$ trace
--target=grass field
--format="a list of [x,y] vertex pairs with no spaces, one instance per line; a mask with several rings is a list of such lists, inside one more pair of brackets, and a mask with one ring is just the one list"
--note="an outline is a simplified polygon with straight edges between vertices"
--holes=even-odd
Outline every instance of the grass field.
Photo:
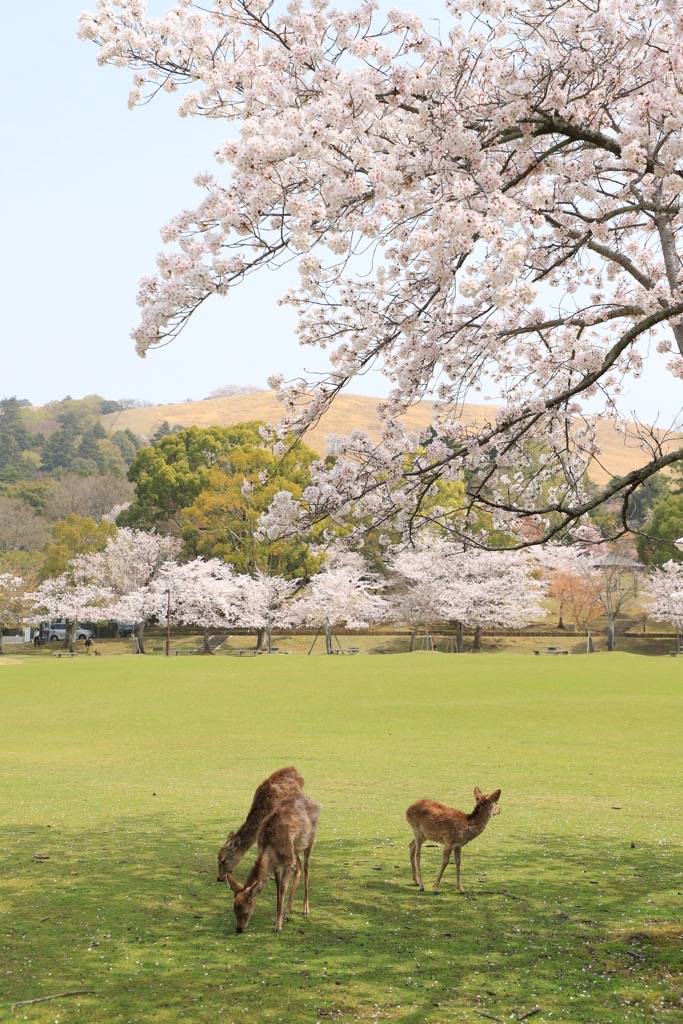
[[[683,1021],[683,753],[683,661],[617,654],[555,660],[506,654],[452,657],[418,654],[379,658],[154,658],[0,659],[1,871],[0,908],[0,1020],[126,1024],[389,1021],[410,1024],[481,1024],[482,1020],[549,1022]],[[274,885],[265,888],[247,934],[235,936],[229,891],[215,882],[215,852],[228,828],[241,821],[255,786],[271,769],[295,763],[324,809],[312,865],[311,919],[296,910],[280,936],[273,934]],[[417,797],[432,796],[470,810],[472,786],[502,787],[502,813],[463,854],[464,897],[456,895],[450,867],[439,896],[411,887],[404,808]],[[12,1008],[20,1001],[82,989],[88,993]],[[435,876],[441,852],[424,849],[423,872]],[[243,877],[254,856],[249,853],[236,873]]]

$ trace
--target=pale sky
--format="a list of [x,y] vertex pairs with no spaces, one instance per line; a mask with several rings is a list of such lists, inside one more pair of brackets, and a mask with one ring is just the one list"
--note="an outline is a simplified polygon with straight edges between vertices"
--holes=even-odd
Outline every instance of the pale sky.
[[[0,168],[4,236],[0,264],[5,314],[0,352],[0,396],[16,394],[35,403],[96,392],[110,398],[132,397],[157,402],[201,398],[222,384],[263,385],[274,371],[292,377],[324,367],[324,355],[297,346],[291,312],[276,303],[293,279],[274,273],[252,277],[227,298],[210,301],[178,341],[139,360],[128,337],[138,315],[135,300],[138,278],[153,271],[161,226],[180,209],[195,205],[199,194],[192,182],[195,172],[212,167],[212,152],[221,136],[220,126],[200,119],[178,119],[171,97],[132,113],[126,108],[131,76],[124,70],[98,67],[95,46],[77,41],[77,18],[89,0],[36,0],[5,5],[2,21],[4,32],[4,82],[0,121],[3,155]],[[682,385],[665,373],[661,359],[622,401],[625,412],[634,408],[643,419],[669,422],[682,406]],[[378,374],[355,383],[353,391],[380,395],[386,388]],[[440,0],[419,0],[420,13],[444,11]],[[155,11],[171,6],[170,0],[154,0]],[[414,8],[418,0],[403,1]]]

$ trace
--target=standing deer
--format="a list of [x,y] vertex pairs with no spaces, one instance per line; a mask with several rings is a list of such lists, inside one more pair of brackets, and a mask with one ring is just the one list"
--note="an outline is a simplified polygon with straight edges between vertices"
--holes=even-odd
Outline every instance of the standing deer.
[[302,793],[282,801],[264,821],[258,833],[259,854],[246,881],[243,886],[228,872],[227,880],[235,896],[233,907],[236,920],[236,933],[245,932],[253,912],[257,896],[264,886],[271,870],[275,876],[276,886],[276,910],[275,931],[280,932],[291,909],[302,871],[301,853],[303,854],[304,894],[303,912],[306,917],[309,913],[309,862],[316,835],[320,805]]
[[282,800],[302,792],[304,779],[292,765],[275,771],[257,787],[246,819],[237,831],[230,832],[218,854],[218,868],[217,881],[225,883],[229,872],[233,871],[244,855],[256,841],[258,831],[264,820]]
[[413,880],[420,890],[424,891],[420,861],[422,843],[427,839],[437,842],[443,847],[441,868],[433,888],[433,892],[439,892],[440,883],[452,853],[456,869],[457,891],[463,893],[460,877],[462,847],[478,836],[486,827],[491,817],[500,813],[498,803],[501,793],[500,788],[487,795],[476,786],[473,791],[476,802],[474,810],[468,814],[435,801],[424,799],[413,804],[406,810],[406,818],[414,833],[414,839],[409,843],[410,858]]

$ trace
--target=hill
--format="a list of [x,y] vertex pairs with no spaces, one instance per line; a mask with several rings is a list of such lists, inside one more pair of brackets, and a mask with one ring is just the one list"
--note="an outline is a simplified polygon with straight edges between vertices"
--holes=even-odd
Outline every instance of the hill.
[[[129,430],[148,440],[165,420],[173,427],[227,425],[248,420],[260,420],[276,424],[282,416],[282,408],[273,393],[266,390],[199,401],[131,408],[102,416],[102,423],[108,431]],[[355,395],[341,395],[318,425],[307,434],[307,443],[321,453],[325,451],[327,437],[331,434],[345,434],[357,428],[376,436],[379,430],[378,399]],[[602,456],[599,464],[595,462],[591,476],[600,484],[611,476],[624,474],[646,461],[643,453],[620,434],[609,420],[599,420],[597,430]],[[432,402],[423,402],[411,409],[402,420],[408,429],[418,431],[430,424],[433,413]],[[491,418],[495,411],[494,406],[469,404],[463,407],[461,421],[468,425]]]

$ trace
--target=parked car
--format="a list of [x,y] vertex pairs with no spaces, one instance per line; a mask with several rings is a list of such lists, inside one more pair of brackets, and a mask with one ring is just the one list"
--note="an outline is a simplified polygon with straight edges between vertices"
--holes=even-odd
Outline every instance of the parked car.
[[[47,638],[51,641],[62,641],[66,640],[67,624],[64,622],[49,623],[47,631]],[[74,637],[77,640],[84,640],[90,638],[94,635],[93,630],[77,625],[75,630]]]

